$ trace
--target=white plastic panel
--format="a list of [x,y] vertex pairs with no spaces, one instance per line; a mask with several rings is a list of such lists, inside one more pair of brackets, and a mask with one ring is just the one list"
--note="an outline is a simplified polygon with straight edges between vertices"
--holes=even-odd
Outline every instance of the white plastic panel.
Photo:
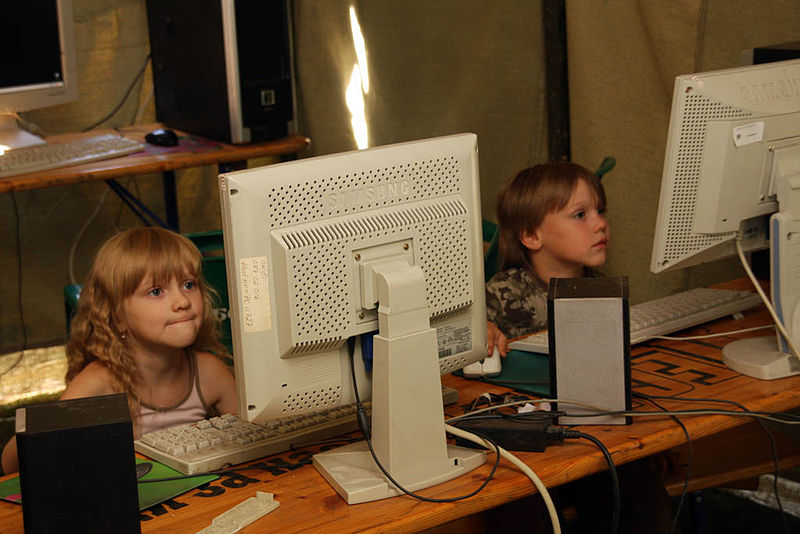
[[[220,175],[220,189],[236,375],[242,417],[257,421],[290,413],[311,411],[354,401],[345,341],[348,337],[378,330],[375,311],[363,309],[358,252],[405,246],[400,256],[411,258],[424,272],[431,325],[437,332],[440,372],[451,372],[485,356],[486,337],[483,280],[483,258],[476,135],[463,134],[284,163]],[[239,264],[245,258],[263,259],[268,295],[252,295],[252,288],[244,286]],[[270,328],[247,328],[243,310],[260,319],[268,315]],[[359,389],[363,397],[369,397],[369,381],[358,353]]]

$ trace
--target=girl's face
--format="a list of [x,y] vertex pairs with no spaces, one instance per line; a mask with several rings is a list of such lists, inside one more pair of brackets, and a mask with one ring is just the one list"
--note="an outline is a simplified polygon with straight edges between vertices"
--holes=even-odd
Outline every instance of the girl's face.
[[193,344],[203,322],[203,295],[197,280],[188,274],[181,279],[172,278],[166,283],[157,285],[149,274],[140,283],[133,294],[122,301],[122,313],[123,327],[127,332],[128,341],[134,350],[140,349],[152,353],[168,350],[183,349]]
[[585,180],[579,180],[576,185],[566,206],[561,210],[547,214],[538,228],[534,231],[523,236],[523,244],[533,252],[531,258],[538,275],[544,280],[554,277],[582,277],[584,267],[598,268],[605,263],[609,235],[609,231],[604,212],[598,209],[596,199]]

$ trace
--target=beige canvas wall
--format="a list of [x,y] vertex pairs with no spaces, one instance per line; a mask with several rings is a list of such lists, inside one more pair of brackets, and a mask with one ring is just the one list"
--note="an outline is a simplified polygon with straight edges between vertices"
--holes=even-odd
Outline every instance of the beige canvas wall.
[[650,273],[649,265],[674,79],[677,75],[739,66],[743,50],[754,47],[800,40],[800,3],[790,0],[745,2],[741,0],[623,1],[567,1],[567,19],[572,145],[573,161],[590,163],[610,154],[616,158],[617,166],[604,180],[609,196],[609,218],[612,229],[612,241],[606,270],[609,274],[630,276],[631,302],[646,300],[682,289],[745,276],[736,260],[717,262],[681,271],[656,275]]
[[[737,65],[743,48],[800,39],[800,4],[794,0],[746,2],[739,0],[618,0],[567,1],[567,16],[573,160],[593,169],[608,154],[617,158],[617,167],[606,177],[613,234],[607,273],[630,276],[633,302],[674,291],[687,283],[699,285],[741,275],[733,263],[693,268],[690,274],[650,275],[649,259],[673,79],[678,74]],[[470,130],[479,135],[483,216],[494,220],[494,201],[501,184],[520,168],[547,159],[541,9],[538,1],[420,0],[355,1],[367,51],[372,86],[364,101],[371,146]],[[98,245],[116,228],[140,223],[110,194],[80,240],[77,236],[106,192],[104,184],[94,183],[3,195],[0,201],[0,350],[9,351],[23,343],[19,306],[17,235],[22,242],[22,293],[29,346],[63,341],[65,330],[61,290],[69,280],[69,251],[75,245],[74,273],[80,282]],[[116,106],[141,67],[149,50],[144,0],[73,0],[78,42],[80,101],[25,115],[49,134],[86,129]],[[312,155],[355,149],[344,93],[356,60],[347,2],[343,0],[294,0],[300,132],[312,137]],[[216,168],[180,172],[178,176],[179,206],[183,231],[201,231],[220,227],[215,189]],[[118,126],[155,119],[149,68],[121,109],[104,126]],[[129,186],[159,213],[163,213],[160,176],[154,175],[128,180]]]
[[481,192],[485,218],[494,219],[494,202],[501,184],[522,168],[547,159],[545,118],[542,21],[540,3],[514,0],[477,1],[449,0],[402,0],[362,1],[330,0],[325,2],[305,1],[295,2],[298,84],[301,123],[305,133],[312,138],[311,154],[324,154],[356,148],[344,95],[357,59],[348,7],[354,4],[366,49],[369,77],[369,91],[363,95],[370,146],[374,146],[462,132],[477,133],[480,153]]
[[[466,131],[476,132],[479,137],[483,203],[488,218],[494,218],[494,199],[501,183],[521,167],[546,159],[540,7],[538,3],[503,0],[492,2],[450,0],[433,2],[392,0],[354,3],[362,27],[371,69],[372,89],[365,97],[371,146]],[[149,51],[144,0],[74,0],[79,65],[80,101],[25,115],[49,134],[81,130],[101,118],[119,102]],[[68,279],[68,256],[78,233],[107,190],[98,183],[15,194],[19,208],[23,267],[23,299],[28,346],[63,341],[65,324],[61,292]],[[294,0],[300,132],[312,138],[312,155],[355,149],[344,93],[355,59],[348,2],[340,1]],[[3,294],[0,348],[7,351],[23,344],[18,302],[15,218],[11,195],[5,195],[0,246],[0,290]],[[214,169],[181,172],[178,177],[181,231],[196,231],[219,228]],[[80,282],[97,247],[115,228],[140,224],[111,194],[76,247],[74,272]],[[154,119],[149,67],[142,82],[135,86],[133,95],[105,126],[119,126]],[[160,178],[156,175],[130,180],[130,185],[157,213],[163,213]]]

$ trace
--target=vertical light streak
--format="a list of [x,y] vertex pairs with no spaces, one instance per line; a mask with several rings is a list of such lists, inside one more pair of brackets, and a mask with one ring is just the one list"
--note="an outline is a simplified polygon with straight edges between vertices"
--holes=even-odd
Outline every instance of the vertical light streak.
[[354,7],[352,4],[349,9],[352,36],[357,59],[357,63],[353,65],[353,70],[345,93],[346,103],[351,115],[351,124],[355,141],[359,150],[369,147],[369,140],[364,96],[369,92],[369,82],[365,43]]
[[368,133],[366,120],[365,105],[362,90],[361,82],[362,78],[359,69],[358,64],[354,64],[349,84],[346,91],[346,103],[351,115],[351,124],[354,136],[358,149],[363,149],[368,147]]
[[349,9],[352,36],[360,73],[362,90],[365,95],[369,93],[369,83],[368,68],[366,54],[366,46],[354,6],[351,5]]

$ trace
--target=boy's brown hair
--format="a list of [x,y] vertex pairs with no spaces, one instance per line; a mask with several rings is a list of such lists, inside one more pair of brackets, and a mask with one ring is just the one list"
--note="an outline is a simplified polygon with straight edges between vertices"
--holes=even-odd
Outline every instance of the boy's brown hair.
[[579,180],[585,181],[596,198],[598,209],[605,210],[606,204],[605,192],[598,176],[580,165],[570,162],[553,162],[527,168],[519,172],[502,190],[497,201],[497,212],[499,228],[499,251],[502,258],[502,269],[513,267],[524,267],[532,271],[528,250],[521,242],[522,233],[532,232],[539,227],[547,214],[559,211],[567,205],[573,191]]

